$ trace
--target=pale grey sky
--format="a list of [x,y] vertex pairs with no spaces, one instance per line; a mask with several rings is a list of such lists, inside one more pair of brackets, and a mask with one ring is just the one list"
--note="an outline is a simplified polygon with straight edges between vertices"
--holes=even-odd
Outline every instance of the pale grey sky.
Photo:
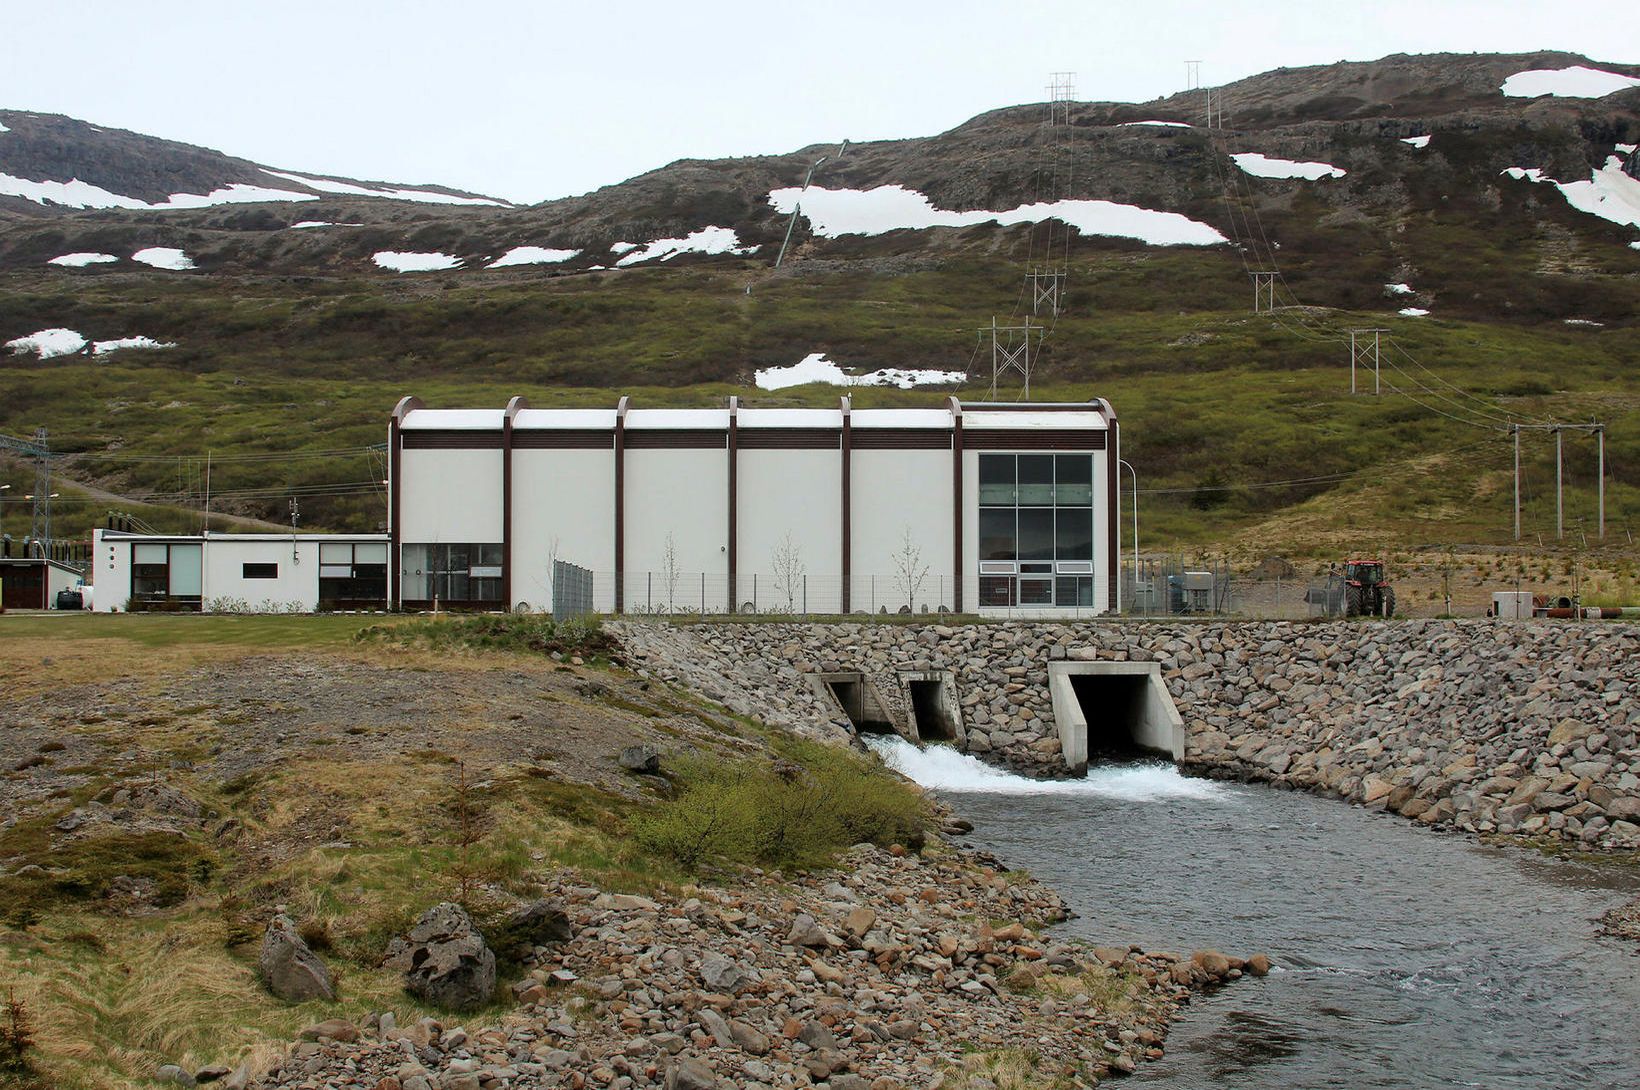
[[1042,100],[1049,71],[1076,71],[1078,99],[1143,100],[1183,89],[1186,59],[1201,59],[1203,83],[1219,84],[1274,67],[1369,59],[1396,52],[1569,50],[1614,63],[1640,62],[1640,21],[1633,0],[1581,0],[1576,4],[1498,0],[1378,0],[1372,3],[1290,0],[1206,5],[1168,0],[914,0],[697,1],[413,0],[0,0],[0,107],[54,112],[214,148],[279,167],[406,183],[444,183],[524,202],[583,192],[681,158],[775,153],[812,143],[932,134],[990,108]]

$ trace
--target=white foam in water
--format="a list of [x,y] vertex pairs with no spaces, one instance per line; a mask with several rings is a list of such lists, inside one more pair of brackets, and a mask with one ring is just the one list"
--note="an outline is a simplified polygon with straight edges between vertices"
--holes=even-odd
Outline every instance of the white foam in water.
[[998,769],[944,745],[920,748],[896,736],[872,736],[865,741],[890,766],[923,787],[942,792],[1027,796],[1038,795],[1098,797],[1137,802],[1182,798],[1227,799],[1227,789],[1212,781],[1183,777],[1176,768],[1159,763],[1112,766],[1093,769],[1084,780],[1039,780]]

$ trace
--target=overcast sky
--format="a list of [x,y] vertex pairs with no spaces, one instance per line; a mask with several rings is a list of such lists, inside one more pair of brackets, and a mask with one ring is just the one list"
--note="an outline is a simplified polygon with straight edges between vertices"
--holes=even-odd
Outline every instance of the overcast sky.
[[1183,89],[1186,59],[1201,59],[1203,83],[1219,84],[1271,68],[1373,58],[1396,52],[1569,50],[1614,63],[1640,63],[1640,16],[1634,0],[1444,2],[1440,0],[1277,0],[1209,5],[1158,0],[915,0],[806,0],[800,3],[693,0],[397,0],[0,0],[0,107],[54,112],[210,147],[275,166],[400,183],[444,183],[524,202],[583,192],[678,159],[784,152],[812,143],[931,134],[994,107],[1042,100],[1050,71],[1075,71],[1078,99],[1141,101]]

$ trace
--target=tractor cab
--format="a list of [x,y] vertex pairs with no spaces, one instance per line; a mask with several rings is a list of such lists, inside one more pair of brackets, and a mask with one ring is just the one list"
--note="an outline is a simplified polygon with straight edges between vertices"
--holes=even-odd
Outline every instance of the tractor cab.
[[1379,560],[1351,560],[1346,562],[1346,581],[1352,585],[1372,587],[1379,585],[1384,579],[1384,564]]

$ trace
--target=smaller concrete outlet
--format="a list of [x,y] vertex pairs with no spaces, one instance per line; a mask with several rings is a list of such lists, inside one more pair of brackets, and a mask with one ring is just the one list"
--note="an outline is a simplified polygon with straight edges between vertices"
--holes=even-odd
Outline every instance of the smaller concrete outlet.
[[1091,759],[1126,760],[1161,756],[1175,761],[1184,755],[1185,729],[1156,663],[1060,661],[1048,663],[1050,695],[1066,768],[1077,774],[1085,772]]
[[966,735],[954,675],[948,671],[915,671],[899,673],[899,680],[909,714],[907,737],[916,743],[947,742],[961,749],[966,748]]
[[848,719],[858,734],[905,734],[904,730],[899,726],[869,679],[862,672],[833,672],[807,675],[810,683],[815,686],[823,697],[828,697]]

